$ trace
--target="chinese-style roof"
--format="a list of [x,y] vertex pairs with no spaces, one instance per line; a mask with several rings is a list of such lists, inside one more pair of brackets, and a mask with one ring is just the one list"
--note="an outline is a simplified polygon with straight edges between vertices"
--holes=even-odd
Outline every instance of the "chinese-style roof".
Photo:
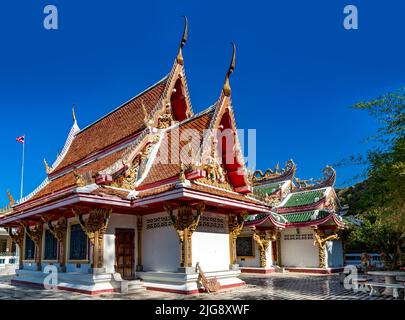
[[342,218],[336,214],[327,210],[313,210],[311,211],[304,211],[295,213],[279,214],[273,212],[260,214],[253,216],[249,217],[245,222],[245,227],[263,226],[272,227],[270,226],[285,227],[293,227],[314,226],[321,225],[326,223],[328,224],[331,222],[340,227],[344,225]]
[[287,198],[286,201],[281,207],[285,208],[301,206],[312,204],[317,202],[323,198],[326,190],[326,188],[323,189],[307,191],[291,193]]
[[324,218],[330,214],[331,213],[325,210],[314,210],[312,211],[308,211],[293,213],[287,213],[282,215],[288,222],[289,223],[301,223],[320,220]]
[[165,87],[167,78],[166,77],[142,93],[133,98],[91,125],[79,132],[76,136],[66,155],[58,167],[53,170],[52,175],[74,163],[123,140],[138,132],[145,127],[144,122],[144,115],[142,109],[142,101],[148,113],[152,110],[160,99]]

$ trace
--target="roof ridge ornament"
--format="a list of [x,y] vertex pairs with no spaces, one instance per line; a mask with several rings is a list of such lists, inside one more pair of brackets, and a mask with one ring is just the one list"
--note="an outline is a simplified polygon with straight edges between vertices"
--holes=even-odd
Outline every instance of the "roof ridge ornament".
[[6,191],[9,201],[9,206],[10,206],[14,205],[15,201],[9,190]]
[[224,84],[223,89],[224,95],[228,97],[231,95],[231,89],[229,81],[230,76],[233,72],[235,68],[236,49],[236,46],[234,42],[231,42],[231,44],[233,48],[233,52],[231,62],[228,71],[226,75]]
[[44,159],[44,163],[47,175],[48,174],[50,174],[51,170],[51,169],[47,162],[45,158]]
[[72,115],[74,123],[77,123],[77,121],[75,113],[75,104],[73,104],[72,107]]
[[188,20],[186,16],[184,15],[181,16],[184,18],[184,29],[182,38],[180,44],[178,54],[176,60],[178,64],[183,65],[184,63],[184,59],[182,53],[182,49],[184,46],[187,40],[188,32]]

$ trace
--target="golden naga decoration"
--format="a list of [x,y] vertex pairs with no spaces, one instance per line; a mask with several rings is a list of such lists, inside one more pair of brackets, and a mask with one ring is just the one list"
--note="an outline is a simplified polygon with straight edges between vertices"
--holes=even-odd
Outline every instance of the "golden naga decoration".
[[192,235],[198,226],[200,219],[202,214],[205,209],[205,203],[199,203],[196,207],[197,214],[194,216],[192,211],[192,207],[186,202],[181,202],[177,208],[177,217],[173,212],[173,208],[170,204],[166,203],[164,206],[164,208],[169,215],[180,241],[181,249],[181,267],[192,267],[192,258],[191,249],[192,251],[191,241]]
[[80,225],[82,229],[86,234],[90,241],[93,246],[93,268],[103,268],[103,253],[104,235],[107,229],[110,217],[111,217],[112,209],[106,209],[94,208],[89,211],[89,215],[85,222],[83,219],[83,213],[78,209],[72,209],[73,214],[78,217]]
[[115,179],[111,185],[111,186],[116,187],[132,190],[136,189],[135,188],[135,184],[137,180],[140,164],[141,160],[141,156],[137,156],[133,161],[131,166],[122,173],[119,177]]
[[11,191],[7,191],[7,195],[9,200],[9,206],[10,206],[14,205],[15,201],[10,192]]
[[246,210],[241,213],[236,215],[233,215],[235,214],[229,215],[228,224],[229,233],[230,249],[230,259],[231,265],[236,264],[237,260],[236,249],[236,241],[243,228],[244,222],[245,217],[249,214]]
[[203,166],[203,169],[206,173],[206,178],[212,182],[216,182],[217,181],[223,184],[226,180],[225,170],[222,167],[215,159],[214,157],[209,157],[207,162],[208,163]]
[[143,149],[133,160],[129,167],[116,178],[111,185],[112,186],[125,189],[131,190],[135,190],[137,181],[140,177],[141,173],[140,170],[145,167],[147,162],[149,158],[150,153],[154,145],[153,143],[148,143]]
[[231,89],[229,81],[229,79],[235,68],[236,49],[235,43],[231,42],[231,44],[233,48],[233,52],[231,62],[228,71],[226,75],[224,84],[223,89],[224,95],[228,97],[231,95]]
[[47,175],[48,174],[51,172],[51,169],[47,162],[45,158],[44,159],[44,163]]
[[319,249],[319,268],[326,268],[326,253],[325,251],[326,247],[326,243],[329,241],[338,240],[339,236],[336,234],[332,234],[326,237],[324,231],[321,230],[317,228],[315,229],[314,230],[314,236],[315,238],[314,245],[318,245]]
[[302,180],[298,178],[296,178],[294,179],[297,184],[298,184],[298,188],[301,189],[310,188],[308,187],[313,187],[314,185],[315,184],[311,183],[313,180],[313,178],[305,180]]
[[83,187],[90,184],[94,183],[93,174],[92,176],[92,171],[86,171],[86,172],[82,174],[74,172],[74,176],[76,181],[76,186],[79,187]]
[[254,229],[253,238],[257,244],[260,252],[260,266],[262,267],[266,267],[267,263],[267,260],[266,253],[268,249],[270,241],[269,239],[266,239],[266,235],[264,234],[260,234],[255,230]]
[[283,167],[280,171],[279,168],[279,163],[277,163],[274,169],[269,168],[264,172],[260,170],[256,170],[256,171],[250,173],[249,178],[252,183],[265,182],[263,181],[271,180],[277,178],[283,177],[286,180],[290,179],[293,175],[295,171],[296,166],[292,160],[288,160],[285,164],[284,169]]
[[141,106],[144,117],[144,122],[145,126],[148,126],[149,125],[149,121],[150,121],[148,113],[144,104],[144,99],[142,99],[141,102]]
[[186,182],[185,167],[183,163],[184,162],[180,162],[180,167],[179,178],[179,182],[183,184]]
[[201,267],[199,262],[197,262],[196,267],[197,270],[199,274],[198,278],[198,282],[202,284],[202,285],[208,293],[215,292],[217,292],[220,288],[220,284],[216,278],[215,277],[211,279],[207,279]]
[[188,21],[187,17],[183,15],[184,19],[184,29],[183,34],[180,45],[178,53],[176,60],[178,64],[183,65],[184,63],[184,59],[182,53],[182,49],[184,46],[187,40],[188,32]]
[[272,206],[274,207],[275,206],[279,205],[281,202],[282,197],[281,190],[278,190],[278,191],[272,194],[266,194],[264,200]]
[[170,105],[166,105],[163,114],[161,114],[158,118],[158,123],[157,128],[159,129],[163,129],[167,128],[171,126],[173,121],[174,121]]

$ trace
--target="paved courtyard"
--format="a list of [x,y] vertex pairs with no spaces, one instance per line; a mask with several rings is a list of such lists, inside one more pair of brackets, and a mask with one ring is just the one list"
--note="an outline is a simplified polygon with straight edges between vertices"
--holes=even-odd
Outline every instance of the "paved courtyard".
[[271,275],[261,276],[255,276],[251,275],[241,277],[248,284],[241,288],[225,290],[214,294],[183,295],[142,290],[135,293],[123,294],[116,293],[99,295],[94,297],[81,294],[58,290],[45,290],[24,286],[14,286],[10,284],[11,276],[0,276],[0,300],[17,299],[25,299],[32,300],[36,299],[91,300],[107,299],[150,300],[156,299],[169,300],[180,300],[184,299],[191,300],[213,299],[236,300],[244,299],[251,300],[275,300],[279,299],[308,300],[369,300],[394,299],[391,297],[371,297],[366,293],[355,293],[351,290],[347,290],[340,284],[338,275],[329,275],[285,274],[276,273]]

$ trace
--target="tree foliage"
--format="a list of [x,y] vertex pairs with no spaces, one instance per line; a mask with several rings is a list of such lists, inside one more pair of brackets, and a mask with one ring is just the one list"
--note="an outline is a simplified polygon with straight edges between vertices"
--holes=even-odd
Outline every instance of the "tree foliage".
[[379,146],[368,151],[365,157],[367,161],[366,180],[356,185],[339,191],[340,198],[350,206],[350,214],[357,216],[363,221],[362,226],[354,229],[349,238],[351,242],[361,244],[371,251],[384,252],[387,256],[386,263],[391,264],[394,269],[405,262],[401,259],[405,240],[405,87],[396,92],[388,94],[368,102],[357,103],[354,108],[368,111],[370,115],[376,117],[381,125],[377,133],[374,137],[379,142]]

